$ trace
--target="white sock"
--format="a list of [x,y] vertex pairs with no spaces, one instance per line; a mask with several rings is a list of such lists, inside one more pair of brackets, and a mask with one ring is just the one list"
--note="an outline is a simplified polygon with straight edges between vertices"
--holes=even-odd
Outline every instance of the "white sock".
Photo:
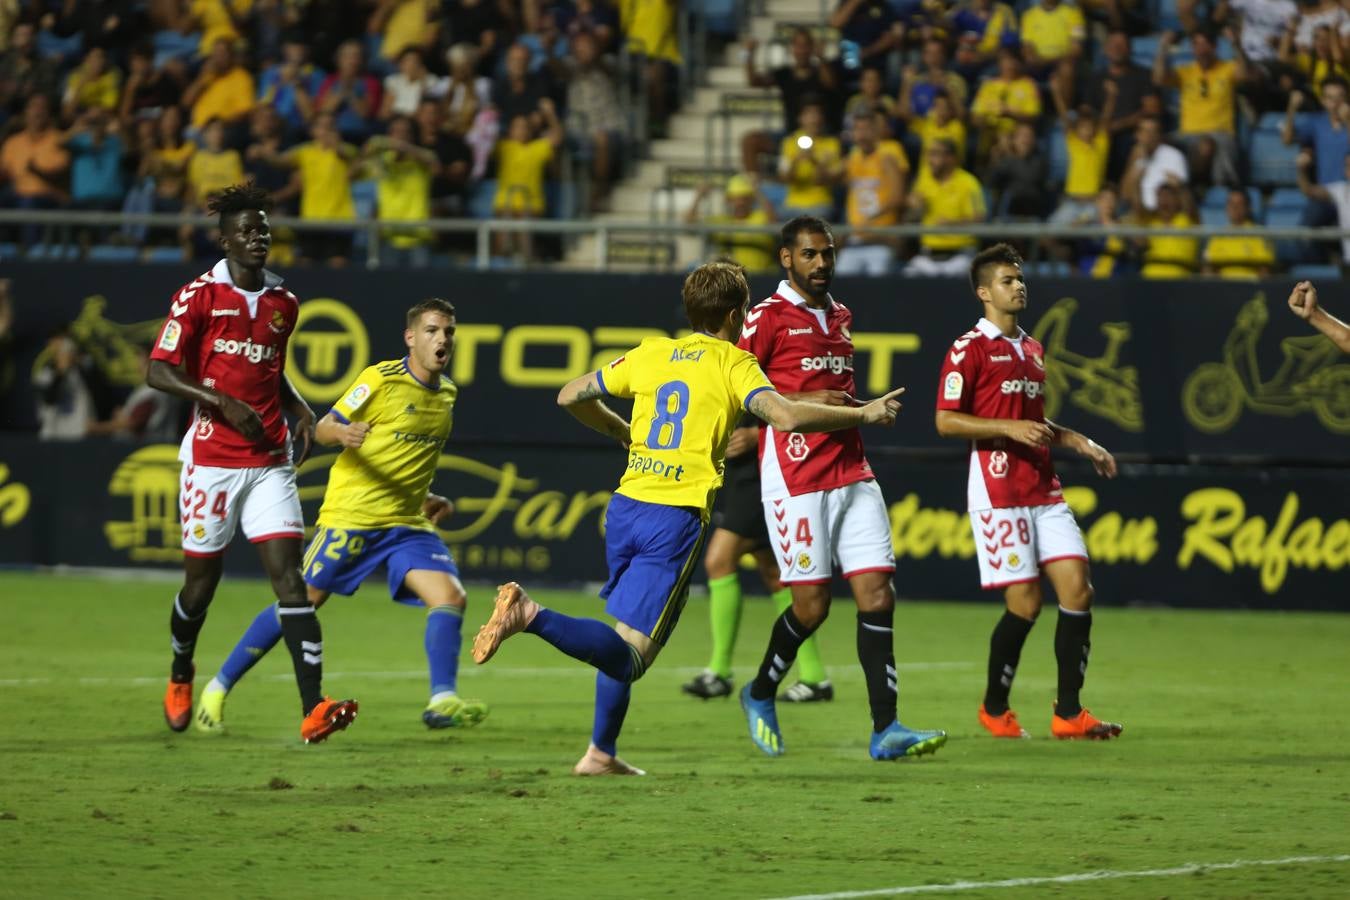
[[214,676],[206,686],[205,691],[220,691],[228,693],[228,689],[215,677]]
[[430,698],[429,705],[433,705],[449,699],[457,697],[457,693],[453,691],[443,691],[435,694]]

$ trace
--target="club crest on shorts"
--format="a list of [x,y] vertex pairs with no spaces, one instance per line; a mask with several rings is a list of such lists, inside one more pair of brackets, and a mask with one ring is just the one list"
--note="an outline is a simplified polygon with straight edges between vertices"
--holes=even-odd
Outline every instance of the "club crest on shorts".
[[990,453],[989,462],[987,468],[990,475],[995,478],[1001,478],[1006,477],[1008,470],[1008,462],[1007,453],[1001,450],[997,450]]
[[195,541],[201,542],[206,539],[206,530],[203,524],[199,523],[192,528],[192,535]]
[[813,571],[814,567],[812,557],[806,552],[802,552],[798,554],[796,561],[796,568],[803,573],[807,573]]
[[1009,571],[1015,571],[1020,570],[1023,566],[1024,560],[1018,553],[1014,552],[1008,554],[1006,558],[1006,563]]

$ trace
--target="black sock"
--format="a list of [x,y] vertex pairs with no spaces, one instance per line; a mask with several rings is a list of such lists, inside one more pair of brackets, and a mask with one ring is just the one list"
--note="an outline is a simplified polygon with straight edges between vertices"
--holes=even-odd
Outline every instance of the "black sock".
[[1092,616],[1090,611],[1071,612],[1060,607],[1055,639],[1055,650],[1058,667],[1058,691],[1056,713],[1062,717],[1071,719],[1081,711],[1079,693],[1083,683],[1089,657]]
[[774,623],[768,648],[757,675],[750,687],[750,696],[757,700],[765,700],[774,696],[778,685],[795,660],[801,644],[808,639],[815,629],[807,629],[797,618],[789,606]]
[[170,626],[173,657],[171,672],[171,679],[176,682],[183,683],[191,682],[194,674],[193,657],[196,639],[204,624],[206,613],[204,609],[194,617],[190,617],[184,610],[181,603],[181,598],[176,596],[171,614]]
[[991,635],[986,690],[983,703],[986,713],[997,717],[1007,711],[1010,690],[1020,658],[1020,653],[1034,623],[1018,616],[1006,610]]
[[894,657],[893,616],[894,608],[882,611],[857,613],[857,651],[867,686],[869,704],[875,732],[880,732],[897,720],[897,676]]
[[322,637],[320,625],[314,608],[307,604],[302,607],[279,606],[279,610],[284,640],[291,655],[302,704],[302,712],[306,715],[322,701]]

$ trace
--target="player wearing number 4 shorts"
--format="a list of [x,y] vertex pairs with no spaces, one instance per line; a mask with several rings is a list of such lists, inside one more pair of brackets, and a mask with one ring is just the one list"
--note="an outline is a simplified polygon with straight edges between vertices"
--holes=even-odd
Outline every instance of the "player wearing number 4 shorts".
[[1099,475],[1115,477],[1117,464],[1111,454],[1087,437],[1044,418],[1045,363],[1042,346],[1018,326],[1018,317],[1028,304],[1020,257],[1009,245],[999,244],[980,252],[971,263],[970,282],[985,312],[974,328],[955,341],[943,359],[935,424],[940,435],[970,441],[968,485],[969,509],[983,588],[1004,590],[1006,609],[991,638],[986,694],[978,715],[981,725],[996,737],[1028,737],[1008,703],[1023,644],[1042,608],[1041,575],[1048,577],[1059,600],[1059,614],[1054,644],[1058,668],[1058,692],[1050,729],[1055,738],[1113,739],[1123,726],[1099,720],[1079,704],[1089,654],[1093,591],[1084,539],[1064,499],[1051,459],[1051,446],[1069,447],[1091,461]]
[[[776,393],[753,356],[734,346],[746,317],[750,291],[739,265],[717,261],[700,267],[687,277],[682,291],[686,314],[694,333],[682,338],[651,338],[600,370],[568,382],[557,401],[583,423],[628,448],[626,469],[606,513],[606,549],[610,578],[601,592],[608,613],[617,620],[613,626],[595,619],[570,617],[540,606],[515,582],[501,586],[492,615],[475,638],[473,652],[476,663],[488,662],[506,639],[522,631],[532,633],[563,653],[598,669],[591,746],[572,770],[579,775],[635,775],[644,773],[617,757],[617,740],[628,708],[632,683],[644,674],[672,634],[685,603],[688,584],[700,558],[713,499],[722,481],[724,449],[743,410],[788,431],[809,432],[852,428],[864,423],[892,424],[899,407],[895,391],[862,407],[841,408],[789,400]],[[605,395],[633,399],[632,426],[600,401]]]
[[315,609],[307,602],[300,569],[303,520],[291,456],[291,435],[284,413],[293,414],[301,441],[300,462],[309,454],[315,415],[284,375],[288,341],[296,325],[299,301],[265,265],[271,246],[267,193],[251,185],[225,188],[207,206],[218,215],[224,260],[176,292],[151,354],[147,385],[195,403],[193,422],[181,443],[181,514],[185,580],[173,604],[170,622],[173,662],[163,705],[165,720],[173,731],[187,730],[192,714],[195,645],[222,574],[224,551],[238,528],[257,547],[278,601],[275,609],[277,641],[284,637],[293,663],[302,704],[301,738],[309,744],[347,727],[357,714],[356,701],[328,699],[321,692],[323,638]]
[[[782,755],[783,743],[776,716],[774,692],[802,645],[823,623],[830,608],[830,581],[836,570],[849,582],[857,604],[856,643],[867,688],[872,724],[868,751],[874,760],[888,760],[934,752],[946,742],[946,732],[912,730],[899,723],[893,627],[895,596],[891,581],[895,567],[889,516],[856,428],[816,436],[768,424],[760,437],[761,488],[767,525],[783,583],[792,589],[792,604],[776,621],[757,678],[742,690],[741,699],[753,743],[769,756]],[[817,217],[798,217],[786,223],[781,232],[780,261],[788,275],[773,296],[751,309],[739,344],[757,358],[776,388],[786,396],[846,406],[855,405],[850,311],[829,295],[836,254],[830,227]]]
[[[453,305],[435,297],[421,302],[408,310],[403,338],[409,355],[367,367],[319,423],[316,432],[319,443],[343,447],[332,467],[314,538],[305,556],[303,571],[310,603],[317,608],[332,594],[354,595],[366,578],[383,569],[392,599],[426,606],[425,649],[430,675],[430,700],[421,718],[429,728],[475,726],[488,714],[486,704],[457,696],[457,670],[466,595],[449,551],[433,529],[433,523],[453,511],[447,499],[428,492],[449,432],[458,388],[443,373],[453,356],[456,319]],[[228,692],[280,638],[275,607],[264,607],[202,695],[195,722],[199,730],[217,734],[224,729],[224,703]]]

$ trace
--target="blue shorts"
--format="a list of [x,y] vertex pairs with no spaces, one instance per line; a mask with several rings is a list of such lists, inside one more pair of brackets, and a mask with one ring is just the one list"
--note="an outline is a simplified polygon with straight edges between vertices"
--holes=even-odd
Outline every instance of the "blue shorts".
[[689,583],[701,557],[707,533],[706,524],[694,510],[638,501],[616,493],[609,503],[606,520],[606,551],[610,577],[599,595],[607,600],[606,611],[619,621],[649,636],[659,645],[664,646],[675,626],[686,601]]
[[355,594],[364,580],[382,566],[386,569],[391,599],[416,605],[422,602],[403,584],[407,573],[413,570],[441,571],[457,577],[458,570],[446,546],[435,533],[406,526],[386,529],[356,530],[318,528],[304,558],[303,577],[308,585],[328,592],[346,596]]

